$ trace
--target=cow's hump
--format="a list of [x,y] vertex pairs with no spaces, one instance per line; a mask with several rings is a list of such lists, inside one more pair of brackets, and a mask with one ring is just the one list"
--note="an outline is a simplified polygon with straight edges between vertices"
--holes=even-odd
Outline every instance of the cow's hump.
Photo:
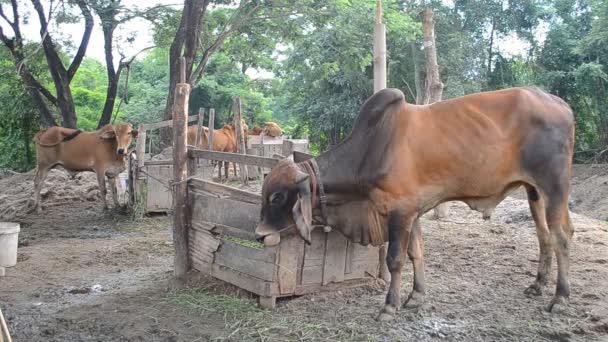
[[366,130],[375,127],[381,120],[387,108],[395,103],[405,102],[405,96],[399,89],[391,88],[387,88],[377,92],[368,99],[363,105],[353,128],[353,132],[363,129]]

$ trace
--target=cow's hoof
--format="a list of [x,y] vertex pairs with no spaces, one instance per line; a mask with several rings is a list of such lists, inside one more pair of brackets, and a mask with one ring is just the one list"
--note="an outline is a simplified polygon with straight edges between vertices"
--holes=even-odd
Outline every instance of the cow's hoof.
[[391,321],[395,319],[396,310],[394,306],[386,304],[384,307],[376,318],[376,321]]
[[568,298],[563,296],[555,296],[548,305],[545,306],[544,310],[547,312],[555,312],[568,306]]
[[535,284],[530,285],[524,292],[525,295],[528,296],[538,296],[542,295],[542,287],[539,285],[535,283]]
[[421,306],[424,302],[425,298],[425,294],[416,291],[412,291],[405,302],[402,307],[405,309],[415,309]]

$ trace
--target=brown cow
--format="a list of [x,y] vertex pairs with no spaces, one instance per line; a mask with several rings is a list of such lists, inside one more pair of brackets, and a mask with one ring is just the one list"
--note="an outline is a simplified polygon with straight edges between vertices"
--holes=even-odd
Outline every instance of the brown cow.
[[263,131],[262,127],[258,126],[255,126],[250,133],[252,135],[254,135],[259,136],[262,132]]
[[463,201],[486,216],[514,189],[522,186],[526,188],[531,211],[536,224],[540,252],[537,279],[524,293],[540,296],[542,287],[547,284],[554,251],[558,267],[556,294],[545,310],[566,304],[570,293],[569,276],[569,250],[573,230],[568,209],[568,201],[574,140],[574,117],[571,109],[563,100],[534,88],[514,88],[475,94],[421,106],[406,103],[402,92],[395,89],[385,89],[375,94],[364,104],[349,136],[335,148],[317,157],[297,164],[291,159],[282,159],[266,178],[262,190],[261,221],[256,229],[256,236],[268,246],[279,244],[281,231],[295,231],[308,242],[314,222],[333,227],[353,242],[378,246],[388,241],[387,265],[391,273],[391,282],[379,320],[393,319],[400,302],[401,274],[406,252],[412,262],[414,274],[413,289],[404,304],[405,308],[415,308],[423,302],[426,290],[423,266],[423,245],[419,219],[425,213],[445,201]]
[[[212,149],[213,151],[237,153],[236,134],[235,127],[231,124],[227,124],[220,129],[214,130],[213,137],[213,144]],[[187,141],[188,145],[195,145],[196,142],[197,126],[189,126],[187,133]],[[228,175],[229,163],[220,161],[218,163],[218,176],[221,183],[222,179],[222,172],[221,174],[222,164],[224,167],[224,174],[228,180]],[[200,148],[203,149],[208,149],[208,135],[209,129],[204,126]],[[248,133],[248,127],[243,119],[242,123],[245,140]],[[233,162],[233,171],[235,176],[237,175],[236,166]]]
[[282,135],[283,135],[283,131],[279,125],[273,122],[266,122],[263,129],[260,135],[264,135],[274,137],[278,137]]
[[137,137],[137,132],[129,123],[123,124],[107,125],[94,132],[88,132],[60,127],[52,127],[37,133],[34,138],[36,145],[37,169],[34,181],[34,194],[32,209],[37,207],[40,211],[39,202],[42,185],[49,171],[56,166],[61,166],[71,174],[84,171],[91,171],[96,173],[103,202],[104,211],[108,209],[106,197],[107,192],[104,177],[108,177],[115,207],[119,206],[117,190],[116,177],[126,169],[125,158],[133,137]]

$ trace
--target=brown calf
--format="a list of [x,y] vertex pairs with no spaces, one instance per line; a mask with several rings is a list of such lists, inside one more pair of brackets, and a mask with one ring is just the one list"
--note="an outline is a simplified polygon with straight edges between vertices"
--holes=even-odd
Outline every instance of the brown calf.
[[474,94],[421,106],[406,103],[402,92],[396,89],[385,89],[372,96],[363,106],[350,134],[341,144],[317,157],[297,164],[291,159],[282,159],[266,178],[262,190],[261,220],[255,234],[268,246],[279,244],[281,231],[296,231],[304,240],[309,241],[313,223],[332,226],[353,242],[378,246],[388,241],[387,265],[391,275],[391,283],[378,320],[392,320],[399,306],[403,264],[407,253],[413,265],[413,289],[403,307],[416,308],[424,301],[426,288],[423,264],[423,243],[419,219],[423,214],[445,201],[461,201],[488,217],[509,192],[521,186],[526,188],[540,246],[537,280],[524,291],[529,295],[540,295],[542,288],[548,281],[553,252],[557,260],[557,283],[555,295],[545,310],[566,304],[570,293],[569,274],[569,249],[573,232],[568,209],[568,202],[574,141],[574,117],[571,109],[563,100],[534,88],[513,88],[504,90]]
[[36,145],[37,169],[34,181],[34,194],[32,208],[39,208],[40,193],[43,183],[49,171],[57,166],[61,166],[71,174],[86,171],[96,172],[103,203],[104,211],[108,209],[106,198],[107,191],[104,176],[108,178],[115,206],[119,206],[117,191],[116,177],[126,169],[125,158],[133,137],[137,137],[137,131],[129,124],[119,124],[117,125],[107,125],[94,132],[82,132],[78,130],[60,127],[52,127],[37,133],[34,138]]

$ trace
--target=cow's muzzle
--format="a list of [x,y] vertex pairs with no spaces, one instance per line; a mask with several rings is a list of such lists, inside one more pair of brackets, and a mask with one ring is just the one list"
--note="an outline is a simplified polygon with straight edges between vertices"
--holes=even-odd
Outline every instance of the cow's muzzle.
[[281,240],[280,233],[286,230],[293,228],[296,224],[292,224],[279,230],[274,230],[262,223],[260,223],[255,230],[255,238],[258,242],[263,243],[266,247],[270,247],[275,246],[279,244]]
[[118,148],[120,149],[117,149],[117,153],[120,155],[124,155],[126,154],[126,150],[122,148]]

